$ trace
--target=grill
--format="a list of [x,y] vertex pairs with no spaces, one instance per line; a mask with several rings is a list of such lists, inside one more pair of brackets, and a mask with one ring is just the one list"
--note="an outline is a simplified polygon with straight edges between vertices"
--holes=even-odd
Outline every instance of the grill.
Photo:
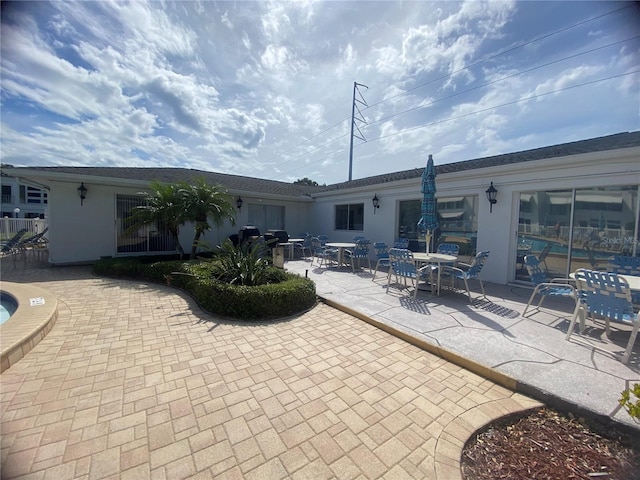
[[264,237],[267,242],[271,239],[276,238],[277,238],[277,243],[281,244],[284,243],[288,243],[289,239],[289,236],[287,232],[283,230],[269,230],[265,233]]
[[249,241],[253,241],[260,237],[260,232],[258,228],[254,226],[244,226],[239,230],[238,237],[239,242]]

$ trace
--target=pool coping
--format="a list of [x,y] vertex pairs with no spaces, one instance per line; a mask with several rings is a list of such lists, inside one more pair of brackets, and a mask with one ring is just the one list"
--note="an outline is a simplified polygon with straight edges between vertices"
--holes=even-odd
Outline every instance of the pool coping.
[[57,308],[57,297],[46,290],[30,284],[22,284],[10,282],[1,282],[1,290],[13,297],[18,303],[18,307],[14,313],[4,324],[0,325],[0,373],[5,371],[21,359],[47,335],[54,325],[58,315]]

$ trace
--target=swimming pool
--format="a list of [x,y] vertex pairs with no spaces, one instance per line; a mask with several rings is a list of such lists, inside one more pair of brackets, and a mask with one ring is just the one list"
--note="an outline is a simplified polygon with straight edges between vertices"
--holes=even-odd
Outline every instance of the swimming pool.
[[0,291],[0,325],[7,321],[16,310],[18,305],[16,300],[12,296],[5,292]]

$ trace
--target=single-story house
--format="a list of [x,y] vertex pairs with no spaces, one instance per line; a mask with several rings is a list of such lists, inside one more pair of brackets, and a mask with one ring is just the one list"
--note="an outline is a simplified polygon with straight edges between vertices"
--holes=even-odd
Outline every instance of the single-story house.
[[[438,241],[452,241],[460,244],[463,255],[483,250],[492,251],[482,275],[488,281],[504,284],[526,279],[522,267],[522,253],[548,251],[546,263],[552,276],[564,276],[579,267],[600,265],[616,252],[639,256],[640,176],[640,132],[631,132],[460,162],[436,165],[436,178],[439,222]],[[244,225],[255,225],[263,232],[268,229],[287,230],[293,237],[305,232],[328,235],[333,241],[350,241],[355,235],[392,244],[396,237],[410,237],[414,249],[425,248],[416,224],[420,217],[422,168],[386,174],[318,187],[181,168],[57,167],[3,167],[3,173],[16,177],[22,182],[48,191],[49,263],[56,265],[93,262],[100,257],[176,251],[163,233],[156,229],[144,229],[134,234],[125,233],[126,220],[133,207],[140,204],[140,195],[154,179],[162,182],[191,181],[202,176],[207,182],[223,185],[238,203],[236,226],[227,224],[208,233],[204,240],[211,245],[217,244]],[[181,231],[181,243],[187,249],[193,237],[193,230],[186,225]],[[496,203],[490,204],[485,193],[492,183],[497,192]],[[84,200],[79,199],[80,186],[87,188]],[[373,197],[378,200],[378,208],[374,208]]]

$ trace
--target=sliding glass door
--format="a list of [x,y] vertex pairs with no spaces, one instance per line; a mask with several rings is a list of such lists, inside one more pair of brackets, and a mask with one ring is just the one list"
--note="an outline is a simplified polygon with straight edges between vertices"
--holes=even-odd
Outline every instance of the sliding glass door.
[[524,264],[524,257],[528,254],[533,254],[539,257],[543,266],[551,277],[564,277],[579,268],[606,269],[608,258],[616,254],[638,255],[638,185],[632,186],[526,192],[520,194],[518,237],[515,255],[515,280],[529,281]]
[[141,196],[133,195],[117,195],[116,200],[116,249],[118,254],[135,254],[155,252],[172,252],[176,250],[176,245],[172,236],[167,232],[163,225],[158,222],[138,228],[131,228],[132,224],[130,217],[135,208],[144,204],[144,200]]

